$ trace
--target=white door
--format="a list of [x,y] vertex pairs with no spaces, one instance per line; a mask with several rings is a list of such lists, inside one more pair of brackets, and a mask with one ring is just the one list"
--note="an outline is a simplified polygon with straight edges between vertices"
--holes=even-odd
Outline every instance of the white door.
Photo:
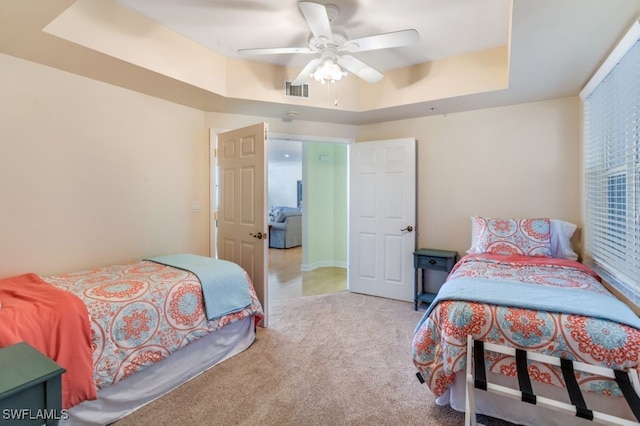
[[348,289],[354,292],[407,301],[413,301],[413,254],[415,250],[416,202],[416,151],[414,138],[356,143],[349,146],[349,194]]
[[255,125],[218,134],[218,175],[217,250],[218,258],[235,262],[241,266],[248,272],[266,315],[261,325],[267,326],[268,295],[267,288],[267,255],[268,251],[267,218],[265,203],[265,195],[267,191],[267,160],[266,156],[267,124],[262,123]]

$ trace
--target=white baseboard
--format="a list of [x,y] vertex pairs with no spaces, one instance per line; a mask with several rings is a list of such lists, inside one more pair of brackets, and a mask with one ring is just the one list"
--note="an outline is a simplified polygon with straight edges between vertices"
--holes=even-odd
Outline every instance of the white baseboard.
[[315,262],[311,264],[301,264],[301,271],[311,271],[318,268],[325,267],[334,267],[347,268],[347,261],[342,261],[330,260],[328,261]]

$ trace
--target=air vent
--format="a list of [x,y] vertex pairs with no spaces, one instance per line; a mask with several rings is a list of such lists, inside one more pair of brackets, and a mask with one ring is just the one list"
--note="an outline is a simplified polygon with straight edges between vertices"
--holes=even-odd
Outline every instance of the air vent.
[[284,91],[285,97],[309,98],[308,84],[298,85],[291,85],[291,82],[286,81],[285,84]]

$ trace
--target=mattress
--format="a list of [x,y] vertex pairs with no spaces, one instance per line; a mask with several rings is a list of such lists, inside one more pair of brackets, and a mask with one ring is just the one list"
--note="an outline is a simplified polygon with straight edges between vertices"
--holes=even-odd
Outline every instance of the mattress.
[[[457,264],[440,291],[444,296],[433,303],[416,328],[413,343],[413,358],[420,375],[440,404],[450,404],[455,409],[464,410],[464,372],[466,364],[466,335],[471,335],[474,339],[622,370],[632,368],[640,371],[640,330],[638,319],[629,308],[607,291],[595,273],[584,265],[574,261],[539,257],[475,254],[466,256]],[[577,378],[584,394],[600,397],[624,408],[625,402],[615,382],[584,373]],[[533,362],[528,368],[533,385],[566,393],[561,372],[553,367]],[[484,395],[479,391],[481,397],[477,411],[522,424],[540,424],[539,420],[530,421],[541,413],[535,406],[531,416],[525,415],[526,410],[516,408],[512,414],[504,412],[493,403],[491,394],[487,397],[488,403],[483,402]],[[492,373],[513,380],[516,376],[515,360],[505,356],[488,357],[488,370]]]
[[[249,348],[255,337],[255,327],[263,316],[263,311],[248,274],[241,268],[227,261],[186,254],[172,257],[172,262],[179,258],[180,265],[170,265],[148,260],[113,265],[43,278],[33,273],[0,280],[0,294],[5,305],[0,312],[0,346],[25,341],[50,357],[66,370],[62,378],[62,404],[70,424],[107,424],[150,402],[216,364]],[[195,271],[180,267],[185,258],[198,266]]]

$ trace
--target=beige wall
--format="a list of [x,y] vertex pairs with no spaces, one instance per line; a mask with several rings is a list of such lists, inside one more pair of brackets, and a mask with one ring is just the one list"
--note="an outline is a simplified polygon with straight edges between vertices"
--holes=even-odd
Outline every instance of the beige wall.
[[417,137],[418,201],[418,246],[454,250],[464,253],[470,246],[470,216],[477,215],[496,217],[522,217],[545,216],[571,221],[580,225],[580,110],[578,97],[548,101],[370,125],[361,127],[357,139],[361,141],[408,137]]
[[[0,277],[31,271],[46,275],[173,252],[209,253],[209,128],[231,129],[266,120],[272,132],[363,141],[411,136],[418,138],[418,245],[463,251],[469,247],[469,215],[506,216],[551,216],[580,223],[579,102],[573,98],[361,126],[340,125],[204,112],[8,56],[0,55],[0,197]],[[201,213],[190,213],[192,200],[200,203]]]
[[[90,267],[174,252],[208,253],[208,135],[204,112],[0,54],[0,261],[0,277],[32,271],[44,275],[78,270]],[[191,213],[191,201],[201,202],[201,213]]]
[[[416,137],[418,169],[418,246],[456,250],[462,253],[470,247],[470,216],[515,217],[545,216],[571,221],[581,226],[580,198],[580,105],[577,96],[562,99],[452,114],[365,125],[359,127],[300,121],[267,120],[271,131],[301,135],[354,138],[359,142],[404,137]],[[206,121],[210,127],[232,128],[244,126],[260,121],[259,117],[209,113]]]

